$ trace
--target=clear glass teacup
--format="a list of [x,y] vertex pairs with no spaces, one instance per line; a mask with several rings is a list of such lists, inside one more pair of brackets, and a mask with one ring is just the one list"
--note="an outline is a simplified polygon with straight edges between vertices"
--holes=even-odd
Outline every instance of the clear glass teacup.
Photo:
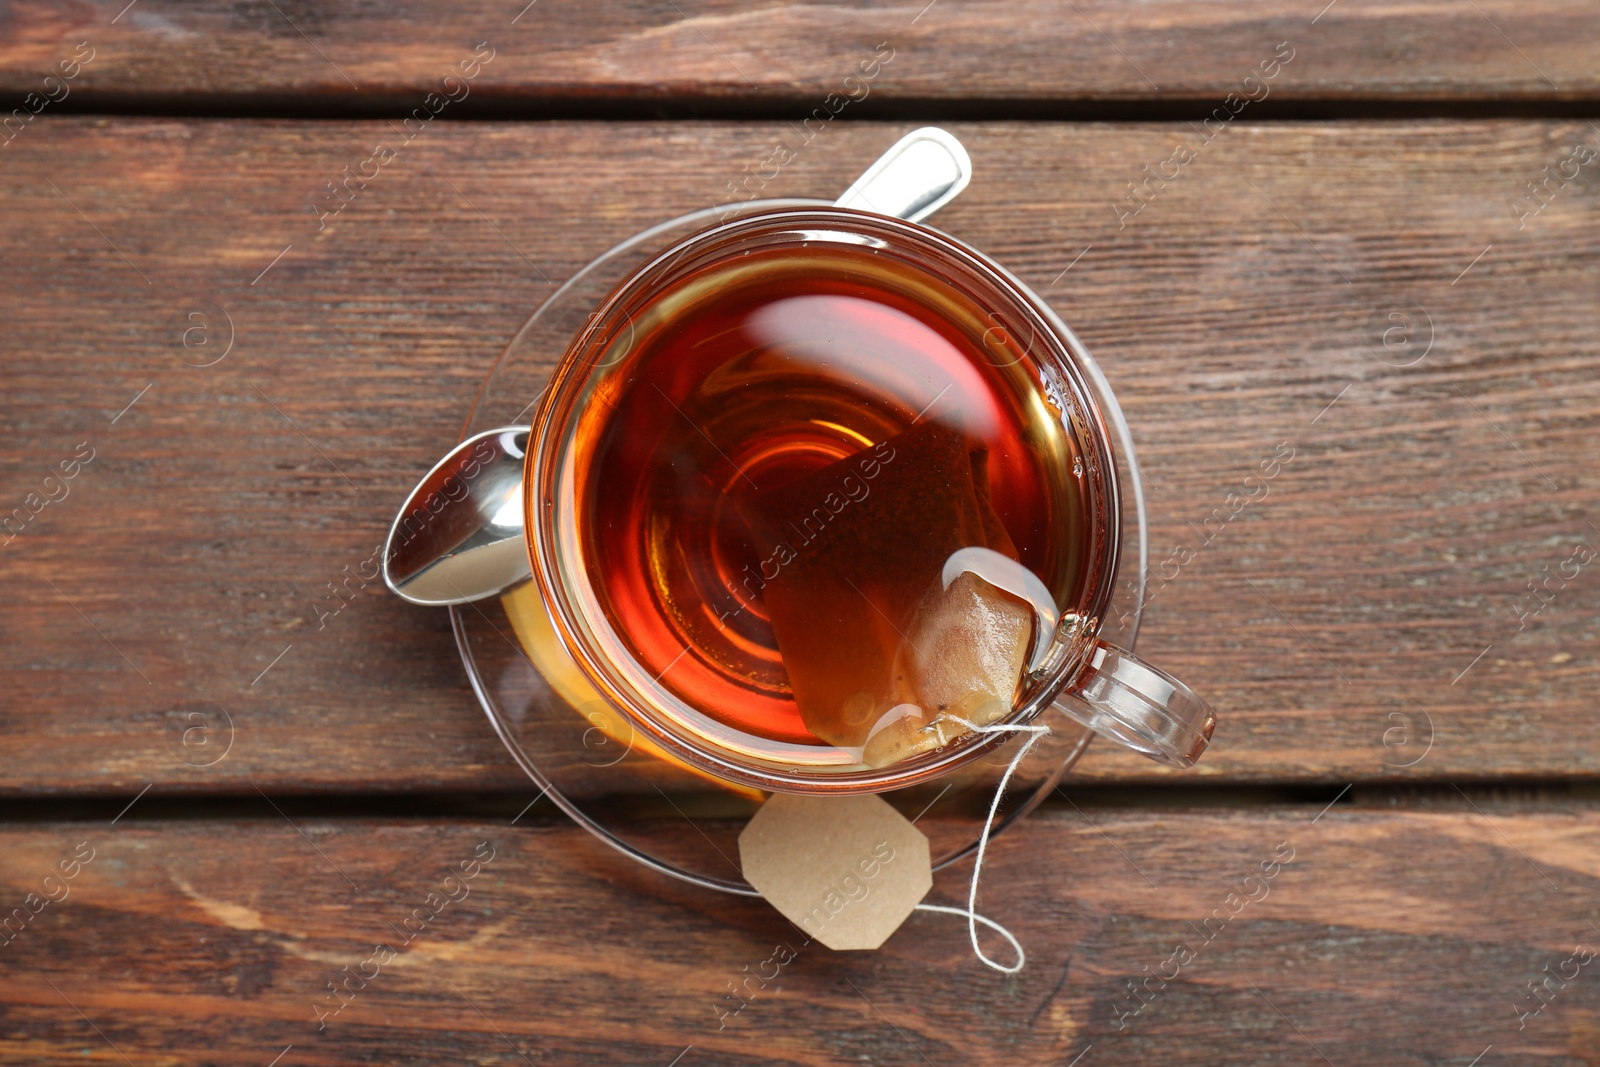
[[1215,722],[1209,706],[1183,684],[1099,637],[1115,585],[1123,518],[1113,434],[1089,380],[1081,343],[1019,280],[978,252],[933,229],[861,211],[830,208],[758,213],[685,237],[622,280],[564,352],[533,420],[522,493],[533,576],[560,645],[590,685],[652,747],[716,779],[763,790],[818,793],[885,792],[944,776],[1006,742],[1006,728],[1032,723],[1049,708],[1160,762],[1187,767],[1205,750]]

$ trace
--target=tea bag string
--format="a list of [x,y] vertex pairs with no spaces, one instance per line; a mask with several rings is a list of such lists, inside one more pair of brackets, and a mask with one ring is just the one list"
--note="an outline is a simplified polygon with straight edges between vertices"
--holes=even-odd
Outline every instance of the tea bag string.
[[[969,891],[969,898],[965,909],[933,904],[919,904],[916,909],[964,916],[968,920],[969,936],[975,955],[987,966],[1008,975],[1021,972],[1026,962],[1025,952],[1016,938],[1000,924],[977,913],[975,909],[982,867],[1000,803],[1015,771],[1034,745],[1052,730],[1045,724],[979,725],[956,716],[945,716],[948,720],[958,723],[977,733],[1027,733],[1029,737],[1015,754],[995,790],[979,841]],[[979,945],[976,926],[980,922],[997,932],[1007,940],[1016,953],[1016,963],[1009,966],[988,957]]]

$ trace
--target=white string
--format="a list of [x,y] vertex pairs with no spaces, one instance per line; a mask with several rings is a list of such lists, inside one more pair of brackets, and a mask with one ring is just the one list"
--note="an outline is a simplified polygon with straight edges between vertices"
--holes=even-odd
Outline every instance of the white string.
[[[965,916],[968,920],[970,940],[975,954],[984,964],[1005,974],[1016,974],[1023,969],[1026,959],[1024,951],[1017,939],[1001,925],[976,913],[976,901],[981,871],[994,820],[1005,791],[1014,772],[1033,746],[1052,731],[1044,724],[1025,724],[981,726],[956,716],[944,716],[949,720],[960,724],[977,733],[998,733],[1007,732],[1026,733],[1030,735],[1015,755],[996,788],[978,845],[970,886],[967,907],[963,909],[939,905],[919,904],[916,909]],[[1016,954],[1016,963],[1010,967],[986,956],[979,944],[976,927],[980,922],[999,933],[1010,943]]]
[[949,914],[974,919],[988,927],[1007,940],[1015,952],[1018,961],[1015,967],[1009,969],[985,959],[985,963],[1008,974],[1015,973],[1021,970],[1025,961],[1025,952],[1015,936],[999,923],[984,916],[959,907],[923,903],[916,905],[915,910],[919,910]]

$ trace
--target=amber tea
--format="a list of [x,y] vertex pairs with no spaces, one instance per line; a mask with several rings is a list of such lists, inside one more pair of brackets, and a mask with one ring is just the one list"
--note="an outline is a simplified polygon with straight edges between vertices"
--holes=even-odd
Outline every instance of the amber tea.
[[1038,639],[1039,613],[1022,596],[951,560],[999,558],[1063,605],[1077,603],[1092,575],[1084,463],[1059,382],[1030,351],[1038,336],[1007,320],[953,279],[869,242],[799,240],[703,262],[628,310],[628,322],[590,361],[596,376],[573,429],[575,538],[596,606],[628,654],[662,688],[753,751],[843,750],[857,764],[884,768],[1010,714]]

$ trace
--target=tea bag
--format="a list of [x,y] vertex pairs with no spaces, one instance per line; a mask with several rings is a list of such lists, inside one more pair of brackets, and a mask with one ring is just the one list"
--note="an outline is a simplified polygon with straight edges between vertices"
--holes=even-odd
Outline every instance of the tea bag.
[[919,710],[886,724],[866,741],[862,760],[872,766],[886,766],[910,755],[940,746],[968,729],[955,719],[985,725],[1003,718],[1010,711],[1031,638],[1034,614],[1030,607],[973,574],[961,573],[948,588],[930,588],[917,612],[901,650],[896,675],[909,679]]
[[990,503],[984,449],[972,449],[960,434],[936,424],[916,427],[787,485],[747,496],[737,505],[762,558],[753,584],[759,588],[802,719],[810,732],[830,744],[861,751],[863,763],[880,767],[943,745],[967,730],[955,718],[985,725],[1009,713],[1031,637],[1034,613],[1025,603],[971,573],[960,574],[946,587],[941,576],[946,559],[963,547],[986,547],[1015,561],[1017,552]]

